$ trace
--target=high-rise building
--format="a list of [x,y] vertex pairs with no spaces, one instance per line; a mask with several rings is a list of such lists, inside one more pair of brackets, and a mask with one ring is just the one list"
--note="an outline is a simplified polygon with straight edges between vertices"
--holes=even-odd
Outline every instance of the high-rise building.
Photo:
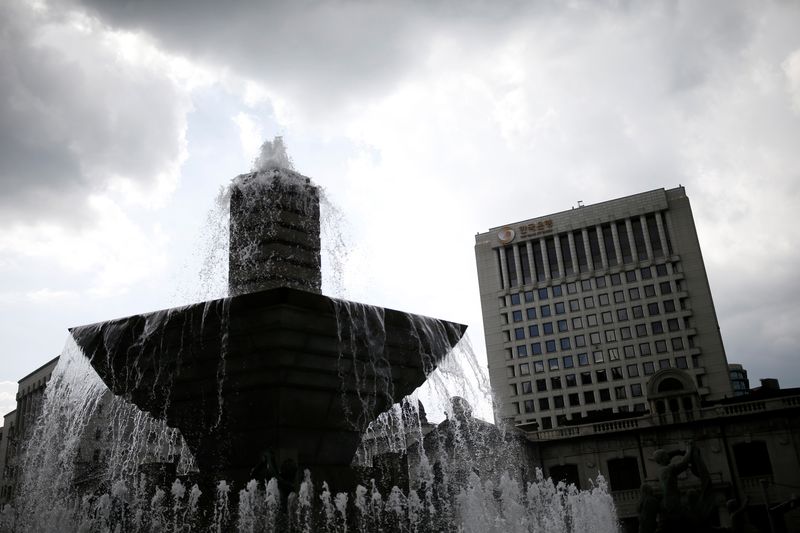
[[660,189],[497,227],[476,236],[476,256],[490,377],[502,418],[528,430],[547,429],[619,413],[648,411],[647,386],[650,377],[662,369],[675,369],[690,377],[702,402],[732,395],[729,371],[689,201],[682,186],[668,190]]

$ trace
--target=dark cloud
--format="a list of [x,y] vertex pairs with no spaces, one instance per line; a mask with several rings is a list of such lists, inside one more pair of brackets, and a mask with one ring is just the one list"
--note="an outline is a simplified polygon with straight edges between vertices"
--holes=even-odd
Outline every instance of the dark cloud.
[[137,65],[125,60],[98,25],[53,8],[38,11],[23,3],[12,1],[0,4],[0,125],[0,182],[4,191],[0,196],[0,223],[14,222],[31,223],[41,219],[76,220],[84,210],[86,197],[91,193],[102,192],[117,178],[126,179],[146,191],[154,186],[180,154],[186,107],[175,84],[151,65]]

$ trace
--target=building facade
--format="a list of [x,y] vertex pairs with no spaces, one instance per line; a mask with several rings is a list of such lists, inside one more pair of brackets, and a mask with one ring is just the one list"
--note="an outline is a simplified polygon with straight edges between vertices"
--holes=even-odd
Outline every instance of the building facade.
[[718,400],[732,395],[729,371],[689,201],[682,186],[668,190],[660,189],[502,226],[477,235],[475,247],[490,378],[502,418],[527,431],[544,430],[631,412],[645,413],[650,409],[646,397],[648,381],[659,370],[680,369],[694,382],[699,402]]

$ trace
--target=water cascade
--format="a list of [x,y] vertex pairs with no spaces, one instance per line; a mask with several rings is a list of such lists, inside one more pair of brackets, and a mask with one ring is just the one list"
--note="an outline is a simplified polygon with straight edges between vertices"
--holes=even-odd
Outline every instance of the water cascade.
[[229,297],[73,328],[47,390],[44,405],[22,467],[23,480],[13,507],[0,512],[0,531],[338,531],[615,531],[614,507],[601,477],[590,492],[543,479],[525,439],[515,431],[474,418],[468,401],[457,396],[446,406],[447,418],[438,425],[429,423],[417,389],[429,378],[436,382],[440,363],[456,348],[475,360],[462,338],[467,326],[321,295],[320,192],[310,179],[293,171],[278,138],[266,146],[254,172],[236,177],[229,188],[230,214]]

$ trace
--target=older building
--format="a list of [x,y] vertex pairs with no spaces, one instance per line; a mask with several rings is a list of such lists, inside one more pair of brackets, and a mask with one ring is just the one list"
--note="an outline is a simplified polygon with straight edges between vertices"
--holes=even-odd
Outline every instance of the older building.
[[14,470],[15,466],[14,459],[16,447],[16,410],[7,413],[4,417],[4,424],[0,432],[0,506],[4,505],[9,502],[13,489]]
[[729,371],[688,198],[682,187],[668,190],[661,189],[497,227],[476,236],[476,254],[490,377],[502,418],[526,430],[548,429],[624,412],[646,413],[648,380],[658,371],[671,368],[683,370],[695,384],[700,402],[721,399],[732,395]]

